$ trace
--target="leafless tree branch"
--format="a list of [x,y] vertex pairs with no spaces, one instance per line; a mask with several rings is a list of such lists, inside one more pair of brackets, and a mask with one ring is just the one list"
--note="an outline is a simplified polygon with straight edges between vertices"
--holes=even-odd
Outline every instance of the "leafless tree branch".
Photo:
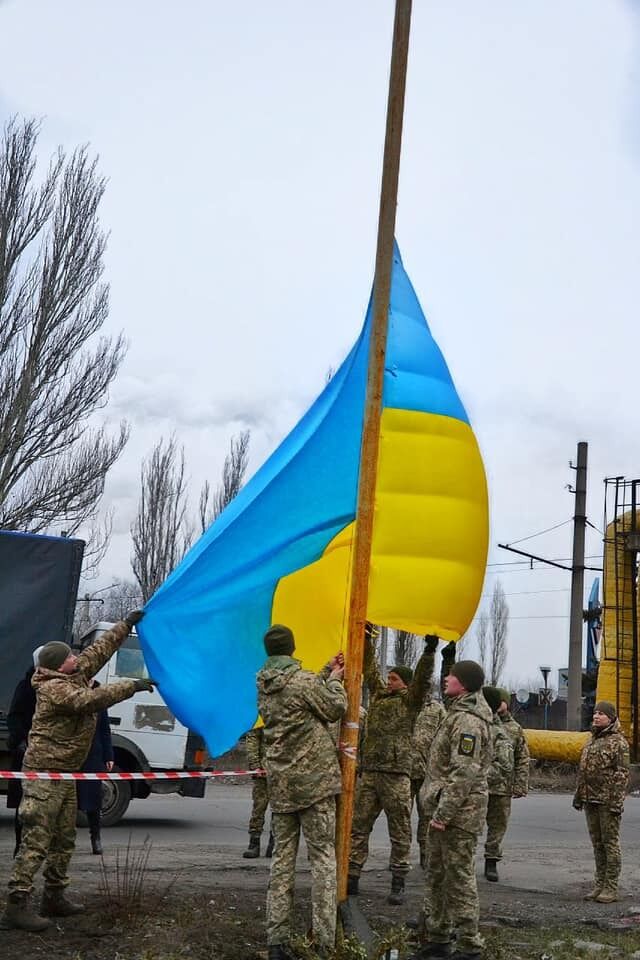
[[403,665],[413,667],[416,659],[416,637],[413,633],[402,630],[396,630],[394,646],[394,663],[397,665]]
[[205,482],[201,491],[199,502],[199,516],[202,533],[204,532],[234,498],[242,487],[248,463],[250,436],[250,431],[246,430],[231,438],[230,449],[224,461],[222,480],[212,497],[209,481]]
[[149,459],[144,461],[141,468],[141,489],[137,515],[131,528],[133,544],[132,568],[145,602],[149,599],[183,557],[193,538],[193,529],[187,514],[187,482],[185,474],[184,448],[177,449],[175,436],[171,436],[167,442],[162,437],[154,448]]
[[499,580],[495,584],[491,600],[489,618],[490,623],[489,640],[489,669],[488,674],[491,685],[497,686],[500,682],[507,656],[507,645],[509,610],[504,590]]
[[36,149],[40,126],[33,120],[13,120],[6,126],[0,146],[0,527],[40,532],[60,521],[71,534],[95,518],[107,473],[121,453],[128,439],[128,425],[123,422],[114,437],[103,427],[95,429],[89,426],[92,416],[107,404],[109,388],[124,358],[126,347],[123,336],[95,338],[108,316],[108,286],[101,281],[106,238],[99,225],[98,208],[106,186],[86,148],[77,149],[69,159],[60,151],[52,160],[41,185],[35,183]]

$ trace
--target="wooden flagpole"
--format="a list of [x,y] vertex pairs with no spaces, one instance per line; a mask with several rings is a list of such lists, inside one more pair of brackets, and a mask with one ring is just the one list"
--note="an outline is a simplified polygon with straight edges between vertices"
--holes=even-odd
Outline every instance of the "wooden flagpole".
[[341,735],[342,794],[339,800],[337,830],[338,901],[342,902],[346,896],[355,785],[364,644],[373,525],[383,383],[393,260],[393,252],[403,118],[412,0],[396,0],[379,215],[373,300],[373,317],[371,330],[365,413],[362,438],[356,522],[355,526],[345,672],[345,683],[349,704]]

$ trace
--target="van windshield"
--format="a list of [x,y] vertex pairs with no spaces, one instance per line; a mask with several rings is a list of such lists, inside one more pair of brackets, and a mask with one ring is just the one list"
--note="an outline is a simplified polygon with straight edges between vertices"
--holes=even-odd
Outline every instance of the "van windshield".
[[122,677],[138,679],[147,678],[149,675],[146,668],[138,637],[130,634],[119,649],[116,655],[115,668],[115,674]]

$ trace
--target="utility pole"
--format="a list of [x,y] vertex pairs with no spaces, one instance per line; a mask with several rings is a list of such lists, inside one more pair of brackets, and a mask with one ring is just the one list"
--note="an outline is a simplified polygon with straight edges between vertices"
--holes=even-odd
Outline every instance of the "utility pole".
[[364,645],[375,499],[375,482],[377,468],[384,371],[392,275],[395,226],[412,0],[396,0],[387,109],[387,117],[380,200],[367,385],[361,449],[357,507],[352,562],[352,574],[345,665],[345,686],[348,698],[348,709],[341,728],[342,792],[338,799],[336,841],[338,890],[338,903],[347,899],[347,878],[355,788]]
[[587,470],[588,443],[579,441],[577,448],[574,525],[571,590],[568,673],[567,730],[580,730],[582,725],[582,666],[585,551]]

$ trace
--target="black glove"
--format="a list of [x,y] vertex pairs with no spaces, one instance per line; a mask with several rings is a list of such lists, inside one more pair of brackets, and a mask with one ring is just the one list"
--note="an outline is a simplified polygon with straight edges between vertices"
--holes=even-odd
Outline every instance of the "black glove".
[[439,641],[439,637],[436,635],[425,635],[424,639],[425,645],[425,651],[428,653],[435,653],[438,647]]
[[125,623],[127,623],[130,628],[134,626],[143,618],[144,614],[144,610],[136,610],[129,612],[125,618]]
[[155,680],[150,679],[135,679],[134,682],[136,692],[146,691],[147,692],[154,692],[154,687],[158,685]]
[[455,642],[451,642],[443,648],[441,653],[442,659],[444,663],[451,664],[455,661],[456,651],[456,646]]
[[575,810],[580,811],[583,809],[583,804],[581,801],[574,798],[572,805]]

